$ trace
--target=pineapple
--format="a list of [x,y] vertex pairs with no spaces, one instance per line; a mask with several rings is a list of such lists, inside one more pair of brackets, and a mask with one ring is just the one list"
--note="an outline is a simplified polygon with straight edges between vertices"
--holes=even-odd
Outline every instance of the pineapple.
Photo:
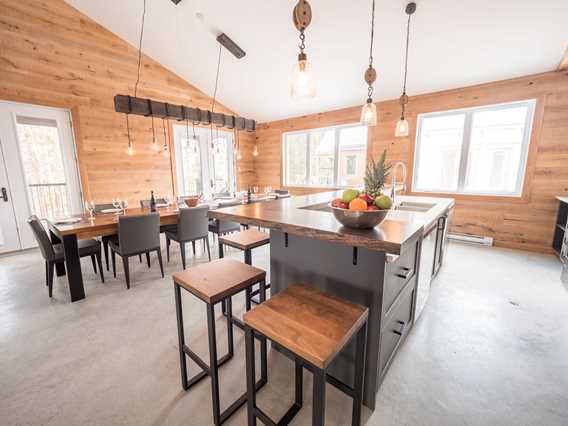
[[364,181],[366,194],[374,200],[376,197],[380,196],[385,183],[386,178],[391,170],[391,164],[385,164],[386,154],[386,150],[384,150],[377,162],[372,157],[367,166]]

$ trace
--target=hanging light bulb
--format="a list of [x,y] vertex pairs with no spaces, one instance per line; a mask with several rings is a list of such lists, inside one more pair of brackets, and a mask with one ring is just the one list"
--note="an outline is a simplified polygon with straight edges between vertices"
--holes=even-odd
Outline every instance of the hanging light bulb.
[[127,153],[129,156],[133,156],[134,154],[134,150],[132,141],[130,133],[129,116],[129,114],[126,114],[126,122],[127,130],[128,144]]
[[151,116],[152,120],[152,132],[153,136],[152,145],[152,149],[157,152],[161,149],[160,148],[156,137],[155,130],[154,121],[154,117],[153,115]]
[[259,154],[258,148],[256,144],[255,144],[252,154],[255,157],[257,157]]
[[410,36],[410,23],[412,14],[416,11],[416,3],[411,2],[406,5],[405,11],[408,16],[407,25],[406,45],[405,54],[404,76],[403,91],[399,101],[401,106],[401,115],[400,119],[397,123],[395,130],[395,137],[407,137],[409,134],[409,124],[405,116],[406,106],[408,103],[408,98],[406,91],[408,68],[409,34]]
[[129,156],[133,156],[135,152],[133,146],[132,142],[129,141],[128,146],[127,153]]
[[307,60],[307,56],[305,52],[305,30],[311,22],[312,16],[311,7],[307,0],[299,0],[293,11],[293,23],[300,33],[300,52],[298,56],[298,60],[294,67],[293,71],[291,87],[291,97],[295,100],[309,99],[315,97],[316,93],[316,86],[311,63]]
[[168,139],[167,134],[165,122],[165,120],[163,117],[163,125],[164,139],[164,143],[162,149],[162,155],[165,157],[169,157],[170,153],[169,155],[168,142],[167,144]]
[[374,32],[375,10],[375,0],[372,0],[371,38],[369,60],[369,65],[364,75],[364,79],[368,86],[368,97],[365,105],[362,107],[360,120],[361,124],[369,126],[375,126],[377,123],[377,113],[376,106],[373,102],[372,96],[374,91],[373,84],[376,80],[377,76],[376,71],[373,67],[373,52]]
[[242,156],[240,152],[237,154],[237,160],[242,160],[243,157]]

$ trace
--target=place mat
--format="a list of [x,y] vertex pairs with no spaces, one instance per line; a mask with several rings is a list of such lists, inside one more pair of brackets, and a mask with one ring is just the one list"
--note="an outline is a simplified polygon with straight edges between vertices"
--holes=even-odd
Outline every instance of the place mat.
[[72,218],[63,218],[57,219],[53,222],[56,224],[61,224],[59,225],[68,224],[73,224],[78,223],[82,220],[79,218],[76,217]]
[[110,209],[104,209],[99,212],[105,214],[112,213],[116,213],[121,211],[121,209],[117,208],[114,208]]

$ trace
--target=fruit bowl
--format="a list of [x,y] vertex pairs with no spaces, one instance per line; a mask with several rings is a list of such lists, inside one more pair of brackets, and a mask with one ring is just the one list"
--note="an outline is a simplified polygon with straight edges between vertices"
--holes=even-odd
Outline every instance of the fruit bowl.
[[334,206],[330,203],[329,205],[336,219],[343,225],[350,228],[363,229],[369,229],[373,228],[382,222],[386,217],[390,210],[391,209],[365,210],[352,210]]

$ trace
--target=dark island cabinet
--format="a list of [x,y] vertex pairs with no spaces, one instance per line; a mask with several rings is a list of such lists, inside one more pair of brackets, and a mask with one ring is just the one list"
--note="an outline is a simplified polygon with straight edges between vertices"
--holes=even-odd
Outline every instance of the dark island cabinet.
[[567,233],[568,225],[568,197],[557,197],[560,203],[554,231],[553,244],[553,248],[556,254],[563,260],[568,261],[568,231]]

